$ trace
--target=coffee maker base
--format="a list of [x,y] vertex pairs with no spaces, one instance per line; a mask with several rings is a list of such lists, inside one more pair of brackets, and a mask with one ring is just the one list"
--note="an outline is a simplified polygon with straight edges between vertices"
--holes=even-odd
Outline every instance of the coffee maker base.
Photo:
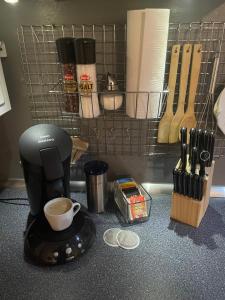
[[24,234],[24,249],[25,259],[35,264],[46,265],[51,265],[62,264],[73,261],[86,252],[91,246],[95,240],[96,232],[95,226],[88,214],[81,210],[74,219],[70,227],[62,231],[53,231],[43,215],[37,218],[28,215],[27,228]]

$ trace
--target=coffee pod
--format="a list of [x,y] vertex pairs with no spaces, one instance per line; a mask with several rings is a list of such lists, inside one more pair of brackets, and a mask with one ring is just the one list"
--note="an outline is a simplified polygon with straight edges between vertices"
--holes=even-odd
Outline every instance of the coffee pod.
[[117,242],[120,247],[124,249],[134,249],[138,247],[140,243],[140,239],[138,235],[134,232],[127,230],[120,230],[122,231],[118,232],[117,237],[116,235]]
[[117,236],[117,234],[122,230],[119,228],[111,228],[109,229],[104,232],[103,239],[105,243],[109,246],[114,247],[118,247]]

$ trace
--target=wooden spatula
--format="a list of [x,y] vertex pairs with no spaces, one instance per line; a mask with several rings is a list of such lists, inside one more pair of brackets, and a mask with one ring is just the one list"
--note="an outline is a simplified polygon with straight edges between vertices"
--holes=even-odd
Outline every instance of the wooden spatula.
[[180,49],[180,45],[173,45],[172,49],[170,67],[169,78],[168,87],[169,93],[167,99],[167,103],[166,110],[161,120],[160,121],[158,131],[158,140],[157,138],[158,143],[168,143],[169,141],[169,137],[170,125],[172,120],[174,116],[173,111],[173,105],[176,82],[179,57]]
[[177,111],[176,112],[170,126],[169,143],[175,143],[179,141],[179,133],[180,123],[183,118],[184,114],[184,107],[186,94],[188,79],[190,63],[192,50],[192,45],[190,44],[184,44],[183,48],[182,57],[181,73],[180,78],[179,94]]
[[[196,123],[197,123],[194,111],[195,98],[197,89],[200,71],[201,66],[202,50],[202,45],[200,44],[196,44],[194,45],[191,71],[190,84],[189,89],[188,106],[186,111],[180,124],[180,127],[186,127],[189,133],[190,129],[196,127]],[[188,134],[188,139],[187,143],[189,143],[189,136]]]

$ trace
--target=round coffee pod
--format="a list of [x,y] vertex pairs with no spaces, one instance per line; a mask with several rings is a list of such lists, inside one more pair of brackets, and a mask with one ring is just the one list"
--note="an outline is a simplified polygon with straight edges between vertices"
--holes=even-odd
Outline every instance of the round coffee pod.
[[134,249],[138,247],[140,243],[140,239],[138,235],[135,232],[127,230],[122,230],[117,234],[116,239],[117,239],[117,243],[121,248],[126,249]]
[[122,230],[119,228],[111,228],[109,229],[104,232],[103,239],[106,244],[112,247],[118,247],[117,236],[117,234]]

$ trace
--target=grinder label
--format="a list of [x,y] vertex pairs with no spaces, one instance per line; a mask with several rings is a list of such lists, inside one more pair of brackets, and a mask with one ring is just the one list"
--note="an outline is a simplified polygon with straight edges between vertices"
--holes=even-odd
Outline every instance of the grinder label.
[[87,74],[85,73],[80,76],[79,88],[79,92],[82,94],[80,95],[91,96],[91,92],[93,91],[93,82],[91,80],[90,76]]

